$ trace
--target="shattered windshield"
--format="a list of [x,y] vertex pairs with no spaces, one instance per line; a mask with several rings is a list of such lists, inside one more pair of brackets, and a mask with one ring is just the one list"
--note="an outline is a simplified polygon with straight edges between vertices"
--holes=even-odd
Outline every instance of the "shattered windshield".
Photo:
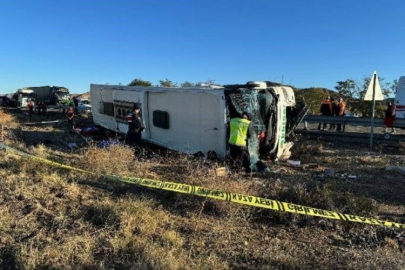
[[230,102],[229,107],[229,117],[228,121],[234,117],[240,115],[245,111],[250,114],[251,124],[254,128],[256,135],[249,138],[248,145],[251,162],[251,167],[253,170],[257,170],[257,162],[259,161],[260,151],[260,142],[257,135],[258,135],[262,132],[267,132],[274,104],[274,96],[267,90],[255,90],[244,88],[240,88],[229,93],[229,98]]

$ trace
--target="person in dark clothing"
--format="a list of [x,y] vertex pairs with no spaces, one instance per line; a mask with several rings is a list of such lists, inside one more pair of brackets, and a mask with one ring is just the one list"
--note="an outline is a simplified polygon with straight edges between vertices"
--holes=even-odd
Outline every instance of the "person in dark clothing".
[[[330,116],[332,115],[332,104],[328,95],[325,100],[321,103],[321,107],[320,108],[321,115]],[[322,130],[326,129],[327,123],[324,122],[323,125]],[[319,123],[318,130],[321,130],[322,123]]]
[[[339,117],[344,117],[345,113],[346,106],[345,102],[344,102],[342,97],[339,97],[336,111],[336,115]],[[338,122],[336,131],[341,131],[341,123],[339,123]]]
[[126,138],[126,141],[129,145],[134,146],[141,144],[141,134],[142,132],[145,128],[142,118],[141,113],[141,104],[137,103],[136,102],[133,106],[133,111],[128,114],[126,118],[128,125],[128,130]]
[[74,119],[75,115],[74,111],[72,107],[69,107],[69,108],[66,115],[68,120],[68,129],[73,129],[74,127]]
[[243,112],[241,117],[236,117],[230,120],[230,137],[228,141],[229,147],[229,162],[231,169],[236,170],[243,166],[246,172],[251,172],[250,163],[250,156],[248,150],[247,144],[247,140],[252,136],[254,136],[254,131],[251,123],[249,114],[247,112]]
[[[335,102],[334,98],[329,99],[331,100],[332,108],[332,114],[330,115],[335,116],[339,115],[338,114],[337,108],[338,108],[337,104]],[[335,130],[336,128],[336,123],[330,123],[330,130]]]
[[47,111],[47,107],[45,103],[43,102],[39,102],[38,105],[38,115],[42,115],[45,116]]
[[74,108],[74,112],[77,116],[78,114],[78,105],[79,101],[77,97],[75,95],[73,98]]
[[396,113],[396,108],[394,104],[391,103],[393,102],[387,102],[387,108],[385,112],[384,124],[385,126],[384,132],[387,132],[387,129],[390,128],[392,129],[392,133],[396,132],[395,131],[395,129],[393,126],[393,122],[395,121]]

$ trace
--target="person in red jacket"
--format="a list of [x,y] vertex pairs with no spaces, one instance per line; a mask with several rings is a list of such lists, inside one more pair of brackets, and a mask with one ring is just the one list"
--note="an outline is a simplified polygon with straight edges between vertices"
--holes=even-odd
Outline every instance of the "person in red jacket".
[[30,118],[31,118],[34,110],[34,106],[35,104],[33,99],[31,99],[28,104],[27,107],[28,105],[28,113]]
[[393,126],[393,122],[395,121],[396,113],[396,109],[395,105],[391,102],[387,102],[387,108],[385,112],[384,124],[385,126],[384,132],[387,132],[387,128],[391,128],[393,133],[395,132],[395,128]]

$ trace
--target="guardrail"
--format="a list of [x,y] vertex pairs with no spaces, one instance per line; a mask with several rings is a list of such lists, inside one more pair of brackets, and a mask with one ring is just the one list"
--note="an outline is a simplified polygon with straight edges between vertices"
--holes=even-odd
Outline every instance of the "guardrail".
[[[371,127],[371,118],[346,117],[327,116],[317,115],[308,115],[302,120],[308,123],[332,123],[341,124],[344,132],[346,125],[357,126],[362,126]],[[392,125],[396,128],[405,128],[405,119],[396,119]],[[384,119],[380,118],[374,118],[374,127],[385,127],[384,123]]]
[[[50,109],[55,109],[65,111],[70,107],[73,107],[74,109],[74,106],[66,105],[47,105],[47,108]],[[76,110],[81,111],[88,111],[92,109],[87,107],[81,106],[80,106],[76,108],[78,109]]]

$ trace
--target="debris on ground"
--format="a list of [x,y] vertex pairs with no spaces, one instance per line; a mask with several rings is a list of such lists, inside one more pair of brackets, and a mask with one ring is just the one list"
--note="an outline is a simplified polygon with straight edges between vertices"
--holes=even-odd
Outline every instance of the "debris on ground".
[[297,160],[287,160],[286,162],[291,165],[297,166],[301,165],[301,161]]
[[392,171],[400,173],[404,175],[405,175],[405,169],[404,167],[396,166],[387,165],[385,168],[387,171]]
[[334,176],[335,174],[335,170],[328,168],[329,169],[325,169],[324,172],[326,176]]
[[98,128],[94,127],[86,127],[84,128],[83,128],[79,131],[82,136],[92,136],[96,134],[99,130]]
[[74,148],[78,148],[78,145],[75,143],[68,143],[68,147],[73,149]]
[[103,140],[98,143],[97,144],[97,148],[108,148],[113,145],[122,145],[123,143],[118,140]]

